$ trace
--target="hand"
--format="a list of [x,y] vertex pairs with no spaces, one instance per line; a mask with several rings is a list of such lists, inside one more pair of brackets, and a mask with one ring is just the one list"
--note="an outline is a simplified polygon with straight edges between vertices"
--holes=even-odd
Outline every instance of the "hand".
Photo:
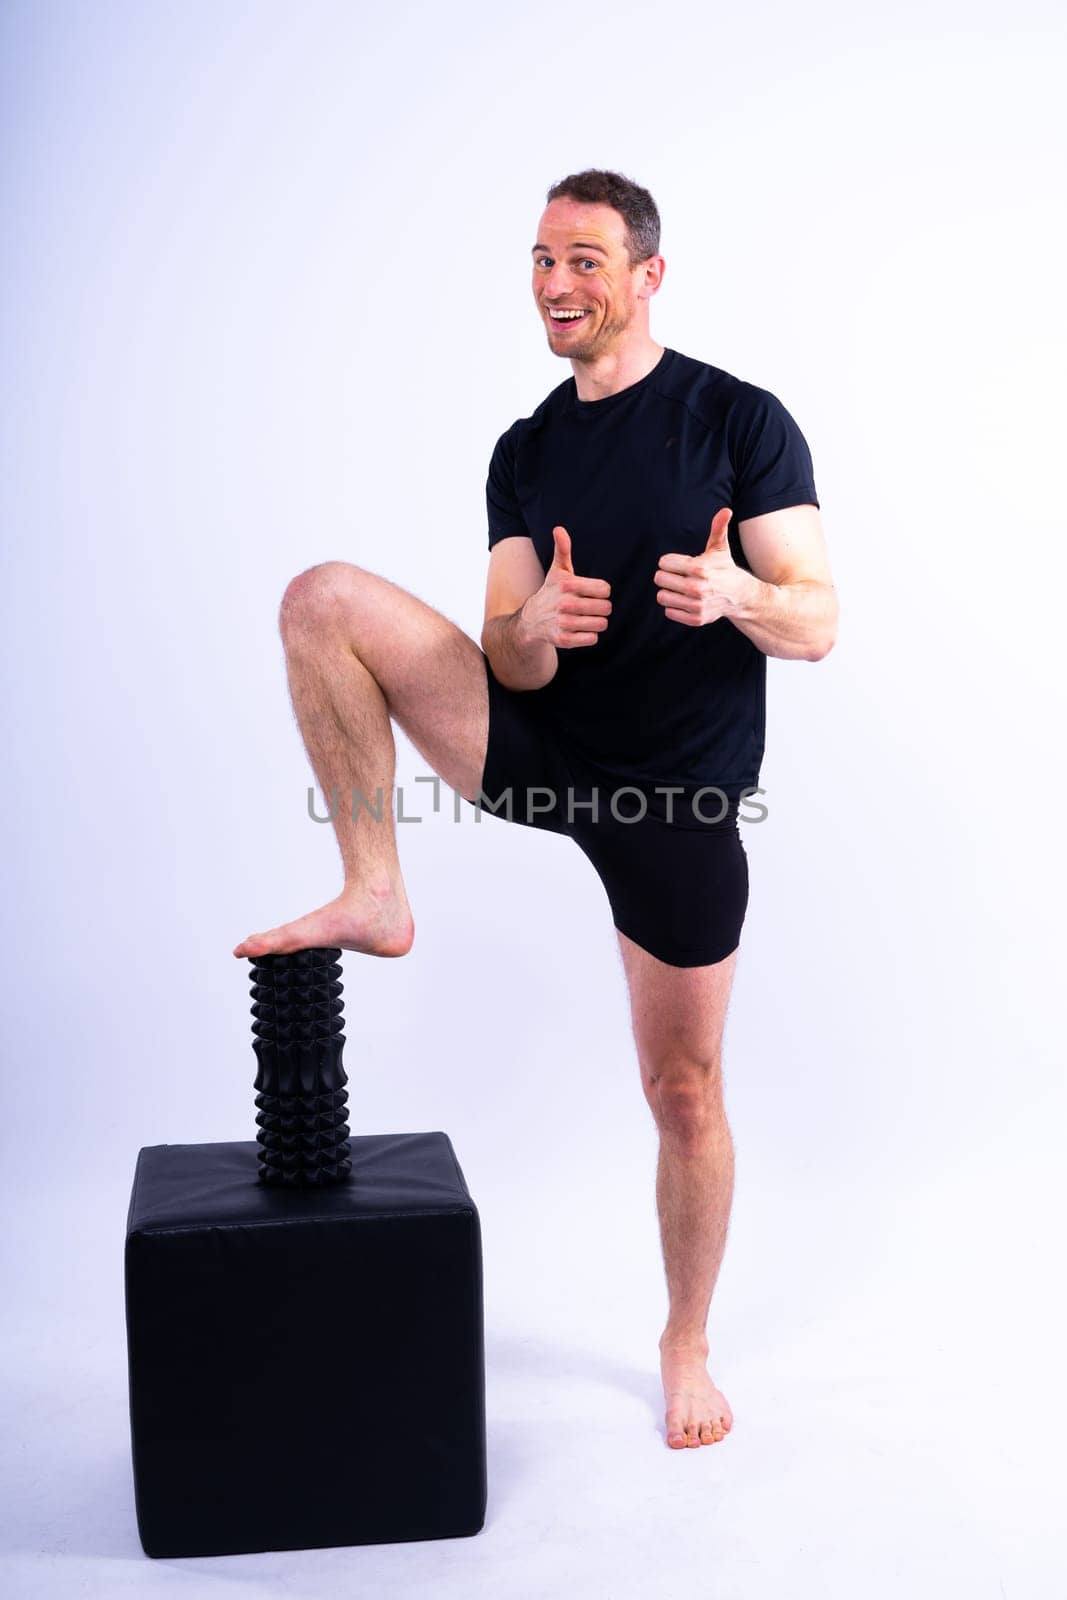
[[606,626],[611,610],[610,585],[606,580],[576,576],[572,565],[570,536],[563,526],[553,528],[555,552],[543,586],[526,600],[521,610],[524,625],[528,636],[564,648],[593,645]]
[[725,506],[714,515],[705,551],[697,556],[672,553],[661,556],[654,580],[659,587],[657,600],[671,620],[695,626],[713,622],[739,608],[751,589],[752,575],[735,563],[729,551],[727,532],[732,510]]

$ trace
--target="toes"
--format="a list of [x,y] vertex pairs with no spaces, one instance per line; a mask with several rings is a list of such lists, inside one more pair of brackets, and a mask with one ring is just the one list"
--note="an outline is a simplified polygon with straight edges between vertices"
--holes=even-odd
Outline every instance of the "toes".
[[673,1448],[684,1448],[687,1444],[684,1419],[684,1412],[680,1409],[676,1410],[672,1408],[666,1414],[667,1442]]
[[683,1404],[669,1409],[666,1414],[666,1433],[668,1445],[672,1448],[695,1448],[720,1442],[725,1438],[732,1425],[732,1414],[723,1402],[724,1408],[721,1412],[716,1404],[709,1405],[706,1416],[693,1418],[690,1403],[696,1411],[699,1403],[693,1396],[687,1399],[683,1396]]

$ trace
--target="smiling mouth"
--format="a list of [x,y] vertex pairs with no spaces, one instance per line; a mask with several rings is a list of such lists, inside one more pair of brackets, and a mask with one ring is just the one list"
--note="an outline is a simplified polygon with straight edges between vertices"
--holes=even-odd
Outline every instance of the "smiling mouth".
[[566,328],[581,324],[589,316],[589,312],[586,308],[581,315],[559,318],[552,316],[551,311],[547,312],[549,322],[555,328]]

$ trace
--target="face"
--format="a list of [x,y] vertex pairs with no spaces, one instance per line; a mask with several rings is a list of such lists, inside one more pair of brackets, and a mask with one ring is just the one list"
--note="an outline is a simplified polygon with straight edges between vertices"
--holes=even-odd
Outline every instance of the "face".
[[[625,224],[621,215],[610,206],[561,198],[550,202],[538,225],[537,242],[532,253],[532,290],[554,354],[588,362],[619,347],[630,334],[647,331],[647,303],[659,280],[650,284],[648,264],[630,270],[625,243]],[[554,322],[549,308],[582,310],[583,316]]]

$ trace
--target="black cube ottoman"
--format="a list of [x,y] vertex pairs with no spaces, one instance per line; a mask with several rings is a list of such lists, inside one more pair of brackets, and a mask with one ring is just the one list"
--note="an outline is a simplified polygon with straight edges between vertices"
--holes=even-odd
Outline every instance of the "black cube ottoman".
[[482,1262],[480,1220],[447,1135],[441,1132],[351,1137],[352,1176],[344,1184],[316,1189],[275,1189],[258,1181],[257,1142],[157,1145],[140,1150],[126,1228],[125,1281],[134,1487],[140,1539],[149,1557],[177,1557],[442,1538],[476,1534],[483,1527],[487,1500]]

